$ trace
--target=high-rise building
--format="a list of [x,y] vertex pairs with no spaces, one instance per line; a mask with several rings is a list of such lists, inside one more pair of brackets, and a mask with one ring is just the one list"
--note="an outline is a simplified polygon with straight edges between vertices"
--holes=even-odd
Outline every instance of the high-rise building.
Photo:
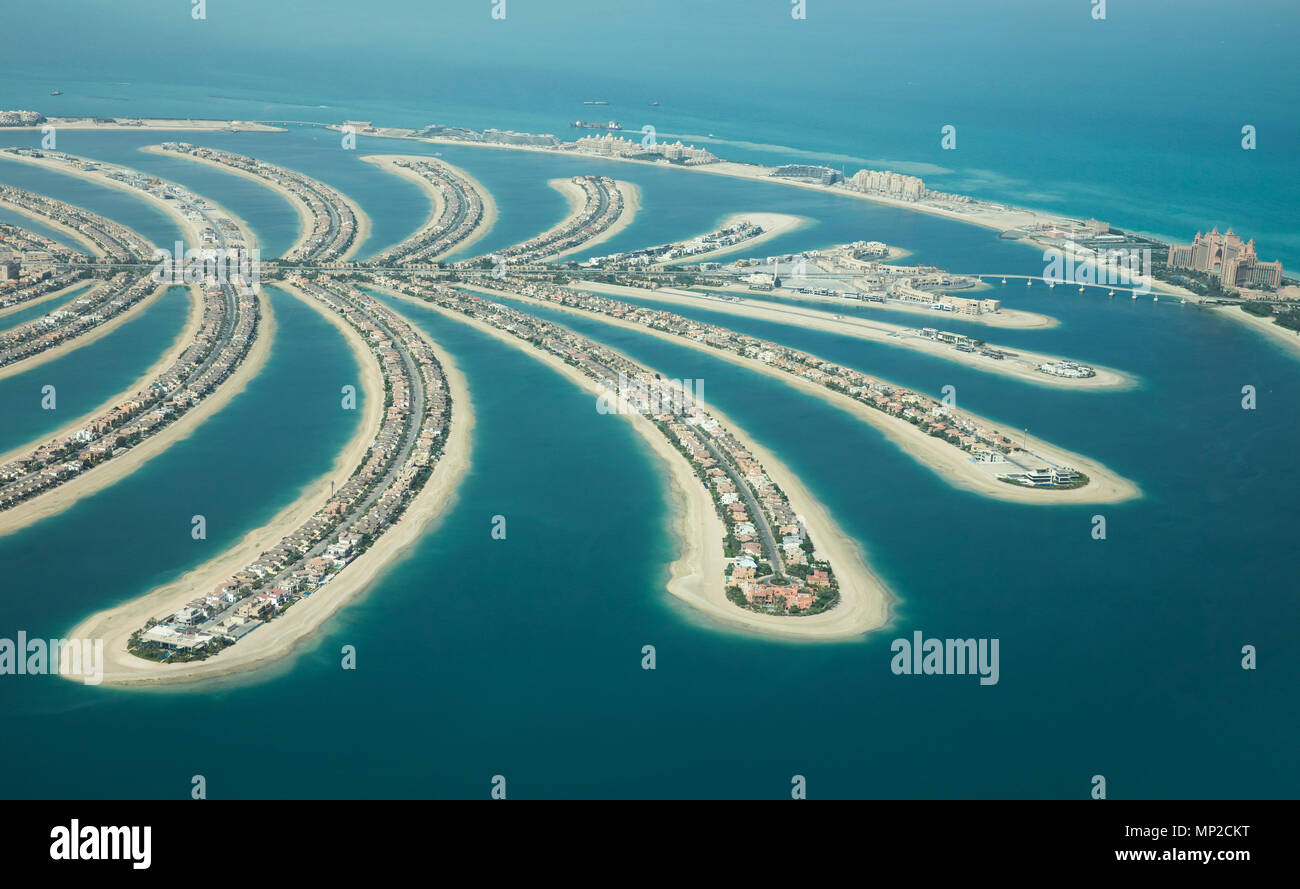
[[848,180],[848,187],[856,191],[872,192],[907,201],[919,201],[927,194],[923,180],[919,177],[903,175],[889,171],[861,170]]
[[1207,273],[1219,272],[1223,286],[1238,286],[1245,285],[1274,289],[1281,285],[1282,267],[1280,262],[1262,262],[1257,258],[1254,239],[1244,243],[1230,228],[1222,235],[1216,228],[1208,234],[1197,233],[1192,245],[1175,245],[1170,247],[1167,264],[1171,268],[1190,269]]

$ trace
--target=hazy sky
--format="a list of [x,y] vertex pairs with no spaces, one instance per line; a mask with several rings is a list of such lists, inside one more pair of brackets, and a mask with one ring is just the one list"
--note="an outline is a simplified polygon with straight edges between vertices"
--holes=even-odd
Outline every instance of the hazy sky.
[[526,71],[580,73],[644,83],[700,69],[719,94],[777,70],[790,81],[839,93],[945,80],[955,95],[970,91],[1004,93],[1013,100],[1023,82],[1046,80],[1077,101],[1122,101],[1122,89],[1162,92],[1190,82],[1212,91],[1205,100],[1224,103],[1295,102],[1295,64],[1294,42],[1300,8],[1293,0],[1108,0],[1105,22],[1091,19],[1092,0],[807,0],[807,19],[792,20],[789,0],[506,0],[506,20],[491,19],[492,0],[206,0],[206,21],[191,20],[191,0],[5,0],[3,71],[48,72],[51,79],[93,71],[122,80],[154,80],[165,67],[169,78],[185,81],[256,75],[259,70],[329,71],[366,86],[393,77],[484,78]]

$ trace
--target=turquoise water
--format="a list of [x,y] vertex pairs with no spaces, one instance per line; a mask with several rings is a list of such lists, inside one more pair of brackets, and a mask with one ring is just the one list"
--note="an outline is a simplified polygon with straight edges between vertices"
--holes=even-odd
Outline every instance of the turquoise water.
[[[40,167],[14,160],[7,160],[0,154],[0,180],[9,185],[23,188],[82,207],[132,228],[159,246],[168,246],[182,237],[179,227],[172,217],[148,202],[125,190],[97,184],[57,170]],[[15,134],[11,144],[21,147],[39,147],[39,134],[24,132]],[[90,148],[93,143],[87,141],[77,147]]]
[[[109,398],[126,390],[170,348],[185,326],[190,305],[187,287],[172,287],[160,298],[105,336],[54,359],[0,380],[0,413],[5,418],[0,427],[0,453],[27,444],[40,436],[49,435],[101,405]],[[42,409],[42,388],[48,385],[55,386],[56,407],[51,410]]]
[[[944,318],[943,327],[1120,368],[1140,381],[1123,393],[1074,393],[1007,380],[917,353],[830,334],[675,307],[680,312],[781,340],[930,393],[954,384],[959,404],[1096,458],[1143,488],[1140,500],[1100,507],[1029,507],[989,500],[955,489],[852,416],[771,379],[675,344],[541,309],[533,310],[621,349],[672,377],[703,378],[705,396],[783,460],[825,504],[897,597],[892,626],[861,641],[813,645],[774,641],[715,627],[671,598],[663,588],[676,547],[664,470],[629,425],[526,354],[422,307],[394,303],[447,349],[468,378],[475,417],[472,466],[447,513],[361,597],[276,670],[199,691],[138,693],[93,689],[36,677],[0,680],[0,706],[15,724],[37,726],[40,734],[4,733],[5,797],[182,797],[201,773],[213,797],[487,796],[492,775],[506,775],[511,796],[783,797],[799,773],[815,796],[1084,797],[1099,772],[1113,797],[1294,797],[1300,785],[1296,762],[1294,532],[1300,513],[1288,475],[1300,426],[1296,358],[1251,331],[1189,305],[1009,286],[992,290],[1009,306],[1053,315],[1063,323],[1043,331],[1000,330]],[[227,408],[138,472],[55,517],[0,541],[5,584],[0,633],[62,634],[90,613],[173,579],[268,519],[330,467],[356,421],[338,409],[338,388],[358,375],[343,338],[313,311],[271,288],[278,327],[268,366]],[[760,248],[772,254],[876,237],[953,270],[1041,274],[1041,255],[987,231],[847,199],[672,170],[457,147],[442,153],[493,189],[502,217],[474,253],[508,245],[549,227],[564,211],[547,178],[601,171],[639,184],[646,210],[600,253],[690,236],[734,211],[800,212],[817,222]],[[1058,131],[1022,157],[1005,148],[1007,166],[988,194],[1068,169],[1096,185],[1091,212],[1148,206],[1153,228],[1180,222],[1172,208],[1260,207],[1261,243],[1285,243],[1294,226],[1239,177],[1205,185],[1185,203],[1172,179],[1113,172],[1154,144],[1152,132],[1109,129],[1104,115],[1090,139],[1118,140],[1102,173],[1082,164],[1089,147]],[[191,136],[299,169],[349,193],[376,223],[363,257],[416,229],[429,209],[417,189],[358,160],[367,151],[431,152],[438,147],[360,139],[357,153],[341,151],[332,132]],[[691,119],[675,106],[688,91],[670,79],[661,85],[666,114],[730,138],[885,154],[908,148],[905,123],[927,106],[848,114],[842,127],[803,126],[833,104],[753,103],[751,119],[710,123],[702,87]],[[202,87],[103,84],[78,88],[63,74],[66,104],[172,113],[189,101],[227,116],[366,116],[361,79],[314,108],[289,109],[237,79],[225,99]],[[108,380],[114,360],[146,368],[183,324],[183,302],[171,295],[114,334],[45,366],[68,386],[118,391]],[[519,110],[541,92],[615,93],[612,78],[581,82],[563,71],[453,119],[426,77],[370,106],[461,124],[515,126],[582,113],[563,104]],[[889,672],[889,641],[917,630],[927,635],[1000,638],[1001,682],[984,688],[970,677],[900,677]],[[244,214],[268,244],[292,241],[297,221],[281,201],[230,175],[189,166],[166,173]],[[170,222],[133,198],[6,163],[0,179],[82,203],[168,244]],[[142,167],[162,161],[134,151],[158,134],[94,133],[66,149]],[[4,408],[0,449],[37,435],[22,411]],[[117,339],[166,307],[179,314],[135,340]],[[24,403],[20,377],[0,382],[0,406]],[[849,307],[845,310],[912,326],[924,317]],[[206,514],[210,539],[191,541],[188,518]],[[12,104],[49,83],[28,71]],[[1260,669],[1240,670],[1242,645],[1258,646]],[[342,645],[357,646],[358,670],[339,669]],[[639,669],[644,644],[657,646],[658,670]],[[1287,118],[1288,98],[1248,109]],[[1241,387],[1258,387],[1258,410],[1241,410]],[[1091,517],[1107,516],[1108,540],[1091,540]],[[1210,157],[1191,139],[1186,172]],[[491,539],[492,516],[507,517],[507,540]],[[936,50],[929,78],[954,64]],[[996,90],[983,104],[983,120],[995,120]],[[1006,21],[1009,38],[1026,36],[1024,21]],[[882,103],[892,94],[887,80],[870,89]],[[725,13],[701,6],[697,26]],[[1279,202],[1295,184],[1274,179]]]
[[[1300,268],[1300,236],[1293,219],[1298,187],[1292,170],[1300,116],[1295,90],[1295,8],[1288,0],[1257,0],[1224,17],[1213,0],[1127,4],[1094,22],[1091,4],[1010,0],[992,5],[954,0],[819,1],[802,21],[791,20],[788,4],[667,0],[637,7],[586,0],[514,5],[506,22],[492,21],[487,4],[450,5],[433,13],[418,0],[385,0],[359,14],[345,0],[320,0],[311,17],[251,0],[228,0],[204,22],[159,15],[151,0],[129,0],[101,10],[70,0],[52,0],[25,13],[1,64],[9,105],[47,113],[340,121],[354,118],[407,127],[436,123],[570,134],[569,120],[615,118],[632,134],[652,124],[661,138],[682,138],[733,159],[895,169],[924,176],[933,187],[1112,221],[1123,227],[1189,240],[1196,231],[1229,224],[1258,238],[1263,256]],[[152,53],[141,55],[125,40],[103,39],[141,17],[158,30]],[[196,65],[192,47],[199,31],[227,50]],[[957,127],[957,150],[940,148],[940,128]],[[1241,150],[1242,126],[1257,128],[1257,149]],[[48,52],[51,41],[80,47],[76,54]],[[611,103],[598,109],[580,104],[597,97]]]
[[70,237],[63,232],[44,224],[40,219],[16,212],[4,207],[0,207],[0,221],[19,226],[48,238],[79,252],[88,253],[84,244]]
[[30,306],[0,317],[0,331],[8,330],[49,313],[64,306],[69,302],[82,296],[91,285],[86,283],[61,296]]
[[[450,351],[469,378],[476,417],[473,466],[447,516],[280,675],[252,684],[191,693],[129,694],[36,680],[5,685],[9,713],[39,720],[53,740],[31,756],[52,766],[10,779],[13,794],[180,796],[192,774],[206,774],[213,796],[484,795],[493,774],[506,774],[513,796],[672,795],[778,796],[798,771],[823,795],[1084,795],[1091,774],[1107,773],[1114,795],[1273,795],[1294,783],[1286,642],[1289,595],[1276,582],[1292,515],[1270,479],[1293,417],[1261,409],[1191,462],[1148,450],[1125,460],[1126,447],[1063,407],[1056,431],[1142,482],[1148,497],[1136,504],[1109,508],[1111,539],[1088,539],[1088,508],[1028,509],[955,492],[847,415],[712,358],[653,340],[598,334],[669,373],[701,375],[710,398],[790,464],[865,548],[870,562],[901,595],[894,627],[863,642],[823,645],[779,643],[711,628],[668,599],[661,585],[672,551],[663,473],[626,422],[594,412],[593,400],[527,356],[425,309],[404,309]],[[215,549],[264,517],[326,467],[347,430],[319,425],[335,411],[333,388],[311,409],[310,382],[348,375],[329,361],[346,353],[333,336],[310,338],[294,319],[316,317],[281,300],[279,342],[311,341],[313,349],[277,348],[265,374],[213,422],[149,467],[56,520],[70,524],[0,540],[28,585],[71,590],[56,601],[21,596],[7,611],[21,625],[54,631],[146,584],[164,581],[199,561],[180,518],[235,483],[211,511],[223,518],[209,543]],[[933,634],[994,635],[1003,640],[1002,682],[990,689],[960,680],[914,681],[888,673],[888,640],[915,627]],[[108,517],[137,522],[161,569],[120,551],[93,590],[75,584],[78,569],[49,556],[56,540],[126,551],[125,540],[96,531]],[[1262,353],[1245,365],[1249,332],[1233,330],[1221,359],[1241,362],[1258,380],[1292,371],[1281,354]],[[1236,649],[1244,638],[1272,653],[1273,669],[1249,675],[1236,669]],[[337,652],[344,643],[358,646],[360,669],[340,671]],[[82,734],[77,771],[53,767]],[[638,669],[643,644],[657,645],[659,670]],[[507,540],[491,540],[491,517],[508,518]],[[1240,519],[1252,510],[1271,514],[1275,530]],[[1188,425],[1216,411],[1204,393]],[[265,429],[271,416],[283,419],[293,433]],[[1212,467],[1196,490],[1185,482]],[[739,750],[757,732],[765,744]]]

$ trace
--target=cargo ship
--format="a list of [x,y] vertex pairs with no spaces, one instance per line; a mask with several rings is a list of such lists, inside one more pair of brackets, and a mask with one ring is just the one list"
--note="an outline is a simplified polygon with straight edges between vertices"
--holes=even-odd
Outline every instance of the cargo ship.
[[618,131],[622,130],[621,125],[614,121],[609,121],[605,123],[594,122],[572,121],[569,126],[577,128]]

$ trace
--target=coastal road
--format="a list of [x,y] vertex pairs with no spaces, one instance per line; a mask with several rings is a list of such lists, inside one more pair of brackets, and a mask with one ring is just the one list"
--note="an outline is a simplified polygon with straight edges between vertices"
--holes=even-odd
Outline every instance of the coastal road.
[[[332,311],[331,301],[321,295],[326,293],[352,306],[364,314],[385,332],[401,356],[408,378],[411,397],[411,408],[404,426],[401,442],[383,475],[373,484],[368,492],[348,513],[344,514],[333,527],[338,528],[357,520],[376,502],[391,485],[396,475],[409,458],[424,422],[426,410],[425,382],[405,340],[396,334],[385,322],[381,313],[366,312],[349,298],[315,284],[310,284],[304,288],[322,301]],[[334,535],[329,534],[315,545],[293,566],[285,569],[290,572],[307,561],[322,554],[329,545]]]
[[766,515],[745,478],[741,476],[731,460],[725,455],[709,433],[698,427],[694,427],[713,457],[721,464],[736,487],[750,514],[752,522],[758,532],[762,544],[775,573],[784,576],[785,570],[783,559]]

